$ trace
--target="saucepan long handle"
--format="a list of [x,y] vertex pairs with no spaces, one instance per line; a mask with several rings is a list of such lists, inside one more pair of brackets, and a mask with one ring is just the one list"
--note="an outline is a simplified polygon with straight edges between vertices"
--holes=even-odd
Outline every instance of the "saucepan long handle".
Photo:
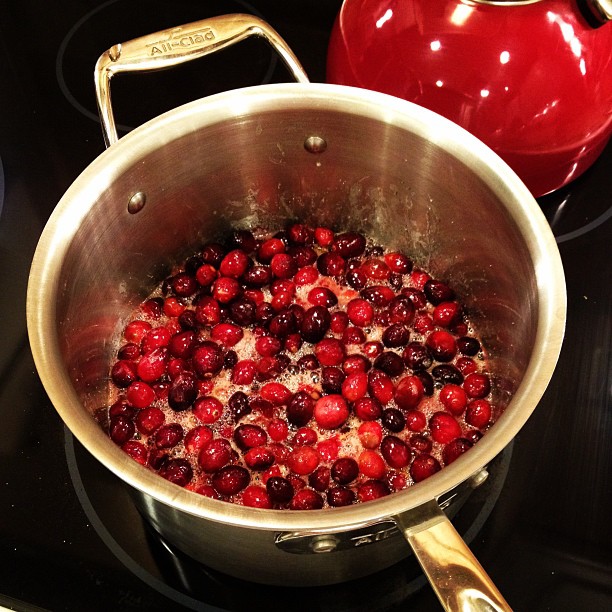
[[423,570],[445,610],[455,612],[488,612],[510,611],[510,607],[435,500],[424,505],[393,517],[397,525],[412,548]]
[[296,81],[306,83],[310,81],[297,58],[282,38],[265,22],[254,16],[246,14],[230,14],[206,19],[144,36],[127,42],[114,45],[100,56],[95,67],[95,79],[96,97],[106,146],[110,146],[118,140],[112,108],[110,90],[110,79],[118,73],[151,71],[168,68],[217,51],[237,43],[251,36],[260,37],[267,41],[279,55]]

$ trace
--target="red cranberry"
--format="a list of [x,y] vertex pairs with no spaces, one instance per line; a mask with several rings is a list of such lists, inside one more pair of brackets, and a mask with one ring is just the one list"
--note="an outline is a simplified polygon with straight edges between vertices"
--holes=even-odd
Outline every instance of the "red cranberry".
[[306,310],[300,325],[300,334],[305,341],[315,344],[322,340],[329,328],[331,319],[330,314],[326,307],[321,305],[317,305]]
[[230,277],[237,279],[241,277],[246,271],[251,263],[251,261],[247,254],[242,249],[234,249],[225,255],[219,266],[219,271],[223,276]]
[[366,239],[362,234],[355,232],[347,232],[342,234],[337,235],[332,245],[332,250],[337,252],[345,258],[354,257],[358,257],[365,252],[366,244]]
[[387,374],[379,370],[373,369],[368,374],[368,389],[369,395],[379,401],[383,405],[385,405],[393,399],[395,389],[392,381]]
[[349,270],[346,274],[346,280],[349,285],[350,286],[355,289],[358,290],[362,289],[366,287],[368,282],[368,278],[364,271],[358,268]]
[[408,325],[413,321],[415,313],[415,309],[413,304],[408,297],[402,296],[398,296],[391,301],[388,307],[388,312],[390,323]]
[[188,409],[196,399],[198,395],[198,388],[196,376],[191,372],[187,371],[183,371],[173,380],[168,393],[168,405],[175,411],[182,411]]
[[406,420],[402,411],[396,408],[388,408],[382,411],[381,424],[388,430],[395,433],[401,432],[406,427]]
[[232,449],[230,444],[225,438],[215,438],[203,447],[198,456],[198,463],[203,470],[208,473],[213,473],[229,463],[232,457]]
[[436,306],[433,312],[432,317],[434,324],[446,328],[450,327],[458,321],[461,314],[461,309],[457,302],[442,302]]
[[327,309],[337,304],[338,300],[335,294],[327,287],[318,286],[313,288],[312,288],[308,294],[308,302],[315,306],[321,306]]
[[391,467],[398,469],[402,468],[408,465],[412,457],[412,453],[409,447],[399,438],[392,435],[388,435],[382,439],[380,448],[382,456]]
[[243,338],[244,334],[242,328],[230,323],[219,323],[212,328],[211,333],[211,339],[227,348],[234,346]]
[[481,399],[485,397],[490,393],[491,389],[490,379],[486,374],[474,373],[469,373],[463,382],[463,388],[468,397],[473,398]]
[[312,284],[319,278],[319,273],[317,269],[311,266],[305,266],[300,269],[295,275],[293,279],[297,286],[300,286]]
[[221,321],[221,311],[220,304],[213,297],[206,296],[198,300],[195,309],[195,314],[197,322],[205,326],[213,326]]
[[327,394],[336,394],[341,393],[344,380],[345,380],[346,376],[342,370],[337,367],[329,366],[322,367],[321,376],[321,382],[322,390]]
[[146,382],[136,381],[129,385],[126,392],[126,396],[129,403],[136,408],[142,409],[147,407],[156,399],[156,395],[153,389]]
[[250,475],[247,469],[241,466],[235,465],[226,465],[214,473],[211,480],[211,483],[215,490],[222,495],[229,496],[235,495],[244,489],[250,483]]
[[432,279],[430,279],[424,284],[423,290],[428,299],[433,305],[437,305],[443,302],[452,301],[455,297],[455,292],[446,284],[440,281]]
[[374,363],[374,367],[384,372],[391,377],[396,377],[402,374],[404,370],[404,366],[402,358],[398,354],[391,351],[386,351],[377,357]]
[[460,386],[453,384],[446,384],[440,391],[439,398],[441,403],[448,411],[457,416],[461,415],[464,411],[467,405],[468,398],[464,390]]
[[342,368],[344,372],[348,375],[352,374],[356,372],[367,372],[371,367],[370,361],[362,355],[357,354],[353,354],[346,357],[342,364]]
[[364,299],[359,298],[351,300],[347,305],[346,310],[349,319],[352,324],[361,327],[366,327],[372,323],[374,316],[374,310],[372,304]]
[[139,412],[136,416],[135,421],[136,427],[140,433],[147,435],[151,434],[163,424],[165,420],[165,415],[161,409],[154,407],[148,407],[139,411]]
[[269,435],[272,440],[279,442],[284,440],[287,438],[289,429],[286,421],[280,418],[271,418],[267,426],[267,430]]
[[377,281],[383,281],[388,279],[391,271],[383,259],[372,258],[367,260],[362,264],[361,269],[369,279]]
[[331,394],[320,398],[316,403],[314,409],[314,417],[320,428],[328,430],[336,429],[345,423],[349,415],[349,409],[344,398],[340,395],[336,394]]
[[136,366],[131,361],[123,360],[118,360],[113,366],[111,370],[111,379],[116,386],[120,388],[126,388],[137,379]]
[[448,465],[458,458],[462,454],[472,447],[473,443],[464,438],[458,438],[445,446],[442,452],[442,457],[444,465]]
[[281,350],[282,346],[281,342],[278,338],[271,336],[262,336],[256,339],[255,348],[258,354],[263,356],[270,357],[275,355]]
[[147,332],[142,339],[141,344],[141,352],[144,354],[157,348],[164,347],[168,345],[172,335],[166,327],[156,327]]
[[271,450],[260,446],[261,447],[250,448],[244,455],[245,464],[252,470],[257,471],[262,471],[267,469],[275,462],[275,456]]
[[152,298],[147,300],[142,304],[141,309],[143,315],[150,318],[155,319],[159,319],[163,311],[163,298]]
[[366,339],[366,337],[362,329],[358,327],[348,326],[344,331],[342,335],[342,342],[347,346],[356,345],[360,345],[364,343]]
[[272,502],[265,488],[260,485],[248,485],[242,493],[241,499],[243,506],[267,509],[272,508]]
[[289,506],[291,510],[314,510],[323,508],[324,501],[320,494],[311,489],[305,488],[296,493],[291,501]]
[[147,465],[149,452],[145,446],[140,442],[133,440],[127,440],[121,447],[130,457],[142,465]]
[[223,368],[223,356],[220,348],[215,342],[209,341],[205,341],[194,349],[192,359],[194,369],[197,375],[202,378],[208,375],[215,375]]
[[336,460],[331,467],[331,478],[336,482],[340,484],[348,484],[357,478],[359,471],[359,467],[357,462],[355,459],[348,457],[343,457]]
[[233,438],[237,446],[242,450],[243,450],[264,445],[267,441],[267,434],[264,429],[257,425],[251,424],[240,424],[234,431]]
[[412,270],[413,264],[411,260],[405,255],[400,253],[392,252],[385,254],[384,259],[388,267],[394,272],[400,274],[409,274]]
[[337,253],[332,252],[328,252],[320,255],[318,258],[316,263],[318,271],[325,276],[336,277],[340,276],[345,272],[346,262],[344,258]]
[[383,482],[379,480],[368,480],[361,484],[360,484],[357,490],[357,496],[360,502],[364,502],[378,499],[387,495],[390,493],[388,486]]
[[168,345],[168,350],[172,356],[182,358],[188,358],[192,355],[193,349],[196,344],[196,335],[194,331],[188,330],[172,336]]
[[180,458],[173,458],[175,459],[170,459],[161,466],[158,472],[160,476],[171,482],[184,488],[193,478],[193,470],[190,464],[187,460]]
[[323,247],[329,247],[333,242],[334,238],[334,234],[332,230],[328,228],[322,227],[317,227],[314,232],[314,236],[316,243]]
[[211,285],[216,280],[217,276],[217,270],[210,264],[205,263],[196,270],[195,274],[195,278],[199,285],[203,287],[207,287]]
[[289,480],[281,476],[273,476],[266,481],[266,490],[270,498],[274,503],[285,504],[289,502],[294,497],[294,489]]
[[433,440],[442,444],[446,444],[461,436],[461,428],[459,424],[451,414],[444,412],[435,412],[429,420],[429,426]]
[[330,323],[330,330],[334,333],[338,334],[343,333],[346,328],[348,327],[349,321],[348,315],[343,311],[338,311],[331,314]]
[[283,279],[288,279],[292,278],[298,270],[298,266],[295,260],[291,255],[284,253],[277,253],[272,258],[270,265],[273,274],[276,278]]
[[217,398],[210,396],[206,396],[197,399],[194,404],[193,409],[193,413],[197,420],[206,424],[211,424],[216,422],[221,416],[223,412],[223,405]]
[[384,348],[381,342],[374,341],[370,341],[365,343],[362,347],[362,351],[365,356],[371,359],[374,359],[382,353]]
[[315,345],[315,354],[320,364],[324,366],[331,366],[340,365],[344,359],[345,355],[345,350],[343,344],[338,339],[332,338],[324,338]]
[[360,290],[360,296],[375,306],[380,307],[387,306],[392,301],[395,296],[393,290],[388,287],[381,285],[374,285]]
[[157,430],[154,436],[154,441],[157,448],[166,449],[175,447],[183,438],[184,433],[181,425],[177,423],[168,423],[170,424],[163,425]]
[[376,421],[365,421],[359,427],[357,432],[361,444],[364,448],[371,449],[378,448],[382,440],[383,431],[381,425]]
[[376,398],[370,397],[364,397],[354,402],[353,409],[355,415],[364,421],[373,421],[381,417],[383,409],[380,402]]
[[479,429],[482,429],[488,425],[490,421],[492,412],[490,403],[484,399],[477,399],[470,402],[467,407],[465,415],[465,419],[468,424]]
[[454,338],[448,331],[441,330],[431,332],[426,338],[426,345],[435,359],[440,362],[449,362],[455,357],[457,350],[457,346]]
[[191,454],[196,455],[201,451],[203,447],[209,443],[213,438],[213,433],[209,426],[203,425],[199,425],[188,431],[184,438],[184,443],[186,451]]
[[292,440],[292,446],[298,446],[313,445],[317,442],[318,438],[317,432],[313,429],[309,427],[300,427],[296,432]]
[[124,331],[124,337],[127,341],[131,343],[140,344],[145,335],[152,327],[150,323],[146,321],[136,320],[129,323],[126,327]]
[[464,336],[457,340],[457,345],[459,352],[463,355],[471,357],[477,355],[481,348],[479,341],[476,338]]
[[239,296],[241,292],[240,284],[236,279],[229,277],[220,277],[214,282],[212,292],[212,297],[222,304],[228,304]]
[[364,450],[359,455],[358,460],[359,470],[366,478],[382,479],[387,469],[385,462],[381,455],[377,452],[373,450]]
[[287,420],[293,425],[300,427],[305,425],[313,418],[315,403],[312,397],[304,391],[298,391],[292,398],[287,406],[286,411]]
[[415,483],[419,482],[433,475],[441,469],[439,462],[433,457],[427,454],[421,454],[416,457],[412,463],[409,470],[412,477]]
[[427,304],[427,299],[424,293],[420,290],[414,287],[406,287],[401,290],[401,294],[409,299],[413,305],[415,309],[419,310],[424,308]]
[[287,387],[280,383],[274,382],[269,382],[262,386],[260,393],[261,397],[276,406],[286,405],[292,398],[293,394]]
[[313,472],[319,464],[321,458],[317,450],[311,446],[306,445],[297,447],[291,451],[287,459],[287,464],[290,470],[296,474],[301,475],[307,475]]
[[118,415],[111,417],[109,427],[109,436],[116,444],[121,445],[125,444],[129,440],[131,439],[135,432],[135,428],[134,423],[131,419],[124,415]]
[[175,295],[179,297],[187,297],[192,295],[198,290],[198,284],[194,276],[186,273],[178,273],[172,280],[172,289]]
[[270,238],[261,244],[257,251],[257,258],[262,263],[269,264],[274,256],[274,255],[285,252],[285,244],[280,238]]
[[350,505],[354,503],[356,499],[356,494],[352,489],[341,486],[329,488],[326,498],[330,507],[341,507]]
[[356,372],[347,376],[344,380],[341,386],[341,393],[348,401],[353,402],[357,401],[367,393],[368,387],[368,375],[364,372]]

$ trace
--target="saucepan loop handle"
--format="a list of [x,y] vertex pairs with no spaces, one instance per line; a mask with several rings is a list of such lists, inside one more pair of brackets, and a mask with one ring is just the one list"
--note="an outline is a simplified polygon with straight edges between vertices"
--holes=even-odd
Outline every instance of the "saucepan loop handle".
[[505,612],[512,611],[510,607],[436,501],[433,501],[395,516],[393,519],[405,538],[407,540],[444,609],[450,612]]
[[196,59],[235,44],[251,36],[263,38],[281,57],[296,82],[308,83],[309,79],[297,58],[282,38],[264,21],[252,15],[244,14],[230,14],[206,19],[147,35],[124,43],[116,44],[102,54],[96,64],[94,77],[95,81],[96,97],[105,143],[107,147],[115,143],[118,139],[111,102],[110,87],[111,78],[116,74],[130,72],[143,72],[164,69]]

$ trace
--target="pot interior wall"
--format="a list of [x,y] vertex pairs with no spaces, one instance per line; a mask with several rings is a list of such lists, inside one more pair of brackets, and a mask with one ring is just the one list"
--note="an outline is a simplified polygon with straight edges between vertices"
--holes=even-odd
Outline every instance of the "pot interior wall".
[[[62,265],[57,304],[60,346],[73,383],[90,411],[104,404],[109,357],[115,348],[112,339],[129,313],[180,259],[197,251],[204,241],[221,238],[232,228],[266,227],[281,228],[290,220],[362,231],[386,246],[402,250],[441,279],[451,280],[480,330],[498,376],[511,392],[521,379],[531,353],[536,328],[537,300],[534,266],[517,222],[484,179],[489,171],[479,159],[446,143],[442,133],[430,133],[426,138],[399,125],[333,108],[305,107],[297,100],[281,107],[254,110],[198,127],[198,113],[191,113],[186,120],[149,128],[150,143],[144,156],[135,155],[121,142],[108,152],[112,168],[96,198],[80,223]],[[136,191],[146,194],[146,205],[137,215],[127,212],[127,202]],[[326,151],[314,154],[304,147],[305,139],[314,136],[325,139]]]

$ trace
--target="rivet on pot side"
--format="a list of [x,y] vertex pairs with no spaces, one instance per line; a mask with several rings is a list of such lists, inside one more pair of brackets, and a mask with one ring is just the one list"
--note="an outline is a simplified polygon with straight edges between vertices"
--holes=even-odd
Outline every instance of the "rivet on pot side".
[[127,210],[130,214],[134,214],[140,212],[143,208],[146,202],[146,195],[142,192],[137,192],[132,195],[128,202]]

